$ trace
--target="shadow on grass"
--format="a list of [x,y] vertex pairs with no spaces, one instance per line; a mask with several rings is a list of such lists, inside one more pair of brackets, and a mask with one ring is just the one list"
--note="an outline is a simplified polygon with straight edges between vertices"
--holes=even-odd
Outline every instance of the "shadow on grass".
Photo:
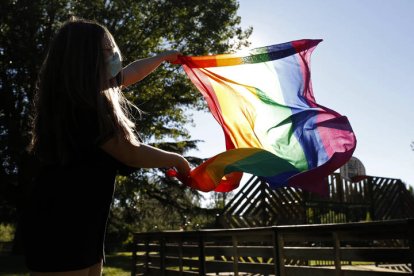
[[132,257],[131,253],[126,252],[124,253],[117,253],[109,255],[106,256],[106,264],[104,265],[103,274],[105,276],[119,275],[120,276],[129,276],[131,272],[132,261]]
[[[131,267],[131,253],[126,252],[124,253],[117,253],[106,256],[106,264],[104,265],[103,276],[125,276],[130,275]],[[23,256],[5,255],[0,255],[0,276],[28,276],[29,273],[25,266],[24,258]]]
[[0,255],[0,275],[4,276],[29,275],[29,273],[27,269],[26,269],[24,257],[19,255]]

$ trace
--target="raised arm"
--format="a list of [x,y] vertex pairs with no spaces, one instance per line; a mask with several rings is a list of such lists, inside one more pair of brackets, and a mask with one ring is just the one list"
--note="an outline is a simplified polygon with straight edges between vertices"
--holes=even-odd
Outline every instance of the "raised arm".
[[180,53],[176,51],[166,51],[156,56],[137,60],[131,63],[123,68],[123,86],[126,87],[135,83],[143,79],[157,68],[163,61],[174,62],[177,58]]
[[188,176],[190,169],[188,161],[182,156],[176,153],[165,151],[145,144],[135,145],[131,144],[127,139],[120,137],[113,137],[100,146],[104,151],[119,161],[131,167],[142,168],[152,168],[175,167],[182,176]]

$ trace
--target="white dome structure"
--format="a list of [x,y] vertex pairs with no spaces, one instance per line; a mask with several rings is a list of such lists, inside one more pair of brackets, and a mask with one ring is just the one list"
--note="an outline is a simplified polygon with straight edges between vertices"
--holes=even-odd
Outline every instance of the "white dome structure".
[[345,165],[340,168],[340,174],[342,178],[347,180],[350,181],[359,181],[366,178],[366,172],[365,168],[363,164],[359,159],[355,157],[351,157],[351,158]]

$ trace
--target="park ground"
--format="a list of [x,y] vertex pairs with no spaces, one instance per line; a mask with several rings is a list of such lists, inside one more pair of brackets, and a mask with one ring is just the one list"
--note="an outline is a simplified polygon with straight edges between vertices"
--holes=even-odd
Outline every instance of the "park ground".
[[[110,254],[106,256],[106,261],[107,263],[104,267],[103,272],[103,276],[125,276],[130,275],[131,261],[131,252],[126,252],[124,253],[120,253]],[[28,271],[25,267],[24,262],[24,256],[16,256],[0,255],[0,276],[24,276],[29,275]]]

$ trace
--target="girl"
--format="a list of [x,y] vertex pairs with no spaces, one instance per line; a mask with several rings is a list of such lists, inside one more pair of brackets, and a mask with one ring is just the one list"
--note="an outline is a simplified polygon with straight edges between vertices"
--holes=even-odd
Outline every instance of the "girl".
[[133,123],[128,119],[127,108],[132,105],[121,94],[121,89],[139,81],[149,74],[164,61],[172,62],[176,60],[179,53],[175,51],[168,51],[157,56],[135,61],[122,69],[121,54],[112,36],[106,28],[94,22],[77,19],[67,22],[59,29],[51,45],[41,70],[36,97],[31,149],[39,164],[33,187],[23,222],[24,236],[26,251],[26,263],[32,275],[101,275],[102,262],[104,258],[103,248],[106,225],[114,190],[115,175],[126,166],[140,168],[175,167],[182,176],[188,176],[190,169],[188,161],[178,154],[161,150],[138,142]]

